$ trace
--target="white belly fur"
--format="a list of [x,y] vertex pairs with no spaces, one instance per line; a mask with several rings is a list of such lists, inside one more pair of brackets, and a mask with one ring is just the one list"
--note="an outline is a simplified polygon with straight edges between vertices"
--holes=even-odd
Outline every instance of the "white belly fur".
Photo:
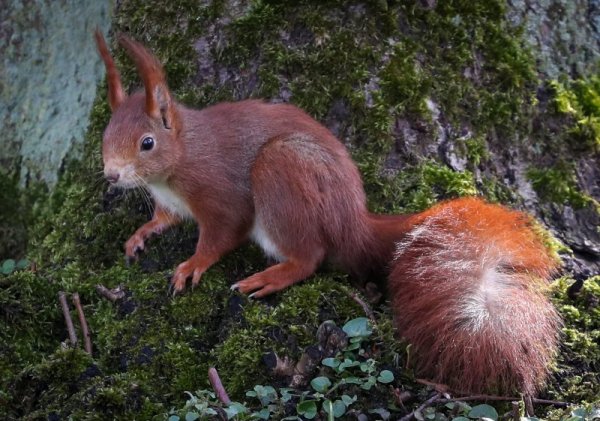
[[148,187],[157,205],[174,215],[184,218],[192,218],[193,214],[185,201],[173,190],[165,183],[157,183],[155,184],[148,184]]
[[286,260],[279,250],[275,244],[264,229],[260,221],[256,220],[255,221],[250,235],[253,241],[257,243],[263,250],[267,256],[271,257],[281,262]]

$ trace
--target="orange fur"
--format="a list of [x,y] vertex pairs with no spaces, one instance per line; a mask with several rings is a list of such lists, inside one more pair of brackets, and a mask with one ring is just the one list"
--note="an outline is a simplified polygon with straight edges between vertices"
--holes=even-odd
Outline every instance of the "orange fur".
[[401,335],[411,343],[418,373],[437,382],[448,384],[455,390],[472,393],[491,392],[508,393],[518,391],[534,395],[543,384],[548,374],[548,368],[557,351],[559,316],[546,296],[549,276],[557,265],[530,227],[530,217],[471,197],[442,203],[414,217],[414,225],[398,244],[396,255],[388,281],[396,325]]

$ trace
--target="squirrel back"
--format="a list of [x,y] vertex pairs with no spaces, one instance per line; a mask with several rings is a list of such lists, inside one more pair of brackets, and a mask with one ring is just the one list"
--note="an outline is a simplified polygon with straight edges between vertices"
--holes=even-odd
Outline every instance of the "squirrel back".
[[414,217],[414,224],[398,243],[388,280],[396,327],[401,335],[412,345],[417,374],[450,386],[453,390],[467,393],[520,392],[533,395],[541,388],[549,373],[549,367],[557,351],[560,318],[546,295],[548,285],[547,281],[557,264],[530,226],[531,219],[527,215],[473,198],[463,198],[442,203]]

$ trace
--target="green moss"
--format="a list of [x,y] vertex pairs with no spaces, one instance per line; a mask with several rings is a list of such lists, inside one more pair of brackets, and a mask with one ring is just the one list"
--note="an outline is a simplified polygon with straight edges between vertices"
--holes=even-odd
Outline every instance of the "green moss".
[[380,195],[375,196],[373,207],[378,211],[394,213],[409,213],[421,211],[431,206],[440,200],[466,196],[477,195],[477,190],[472,173],[468,171],[456,172],[445,166],[436,163],[432,161],[427,161],[418,166],[404,170],[385,182]]
[[554,284],[554,301],[564,320],[562,343],[564,348],[559,360],[559,369],[557,373],[557,380],[549,392],[553,397],[562,400],[580,403],[590,403],[597,402],[600,391],[600,325],[600,277],[596,276],[585,280],[573,299],[569,297],[569,290],[573,283],[573,279],[563,278]]
[[44,203],[47,193],[46,187],[39,183],[32,183],[26,188],[19,187],[17,174],[11,174],[0,169],[0,210],[0,261],[10,258],[15,259],[21,258],[25,256],[28,240],[28,227],[35,219],[39,210],[39,204]]
[[589,151],[596,152],[600,150],[600,76],[596,75],[588,79],[582,79],[564,82],[554,81],[549,82],[554,95],[553,99],[555,108],[558,113],[571,117],[571,127],[567,130],[568,140],[574,149],[580,151]]
[[577,185],[576,177],[573,170],[565,166],[560,167],[543,169],[529,168],[527,175],[533,186],[543,200],[565,205],[569,205],[575,208],[582,208],[591,205],[598,207],[598,202],[588,195],[581,192]]
[[232,325],[227,337],[213,352],[214,363],[225,382],[228,391],[234,396],[243,397],[243,393],[255,384],[263,384],[270,382],[262,361],[262,356],[274,350],[280,357],[299,358],[299,351],[305,347],[314,344],[316,331],[319,325],[327,319],[342,323],[361,314],[362,310],[359,306],[347,293],[348,289],[343,279],[324,275],[317,275],[303,283],[282,292],[275,305],[266,305],[260,302],[248,301],[244,306],[242,323]]

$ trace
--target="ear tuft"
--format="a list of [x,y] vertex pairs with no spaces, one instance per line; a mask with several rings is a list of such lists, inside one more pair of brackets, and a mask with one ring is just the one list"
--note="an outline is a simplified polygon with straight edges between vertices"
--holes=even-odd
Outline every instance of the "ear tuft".
[[175,113],[174,106],[166,81],[163,68],[158,59],[147,49],[140,43],[132,39],[125,34],[119,33],[118,38],[119,43],[126,49],[129,55],[134,61],[144,83],[146,96],[146,113],[153,118],[162,119],[165,128],[169,129],[172,127]]
[[108,96],[109,104],[113,112],[118,108],[125,99],[126,95],[122,86],[119,73],[115,65],[104,38],[100,29],[96,27],[94,34],[98,51],[105,65],[107,74]]

